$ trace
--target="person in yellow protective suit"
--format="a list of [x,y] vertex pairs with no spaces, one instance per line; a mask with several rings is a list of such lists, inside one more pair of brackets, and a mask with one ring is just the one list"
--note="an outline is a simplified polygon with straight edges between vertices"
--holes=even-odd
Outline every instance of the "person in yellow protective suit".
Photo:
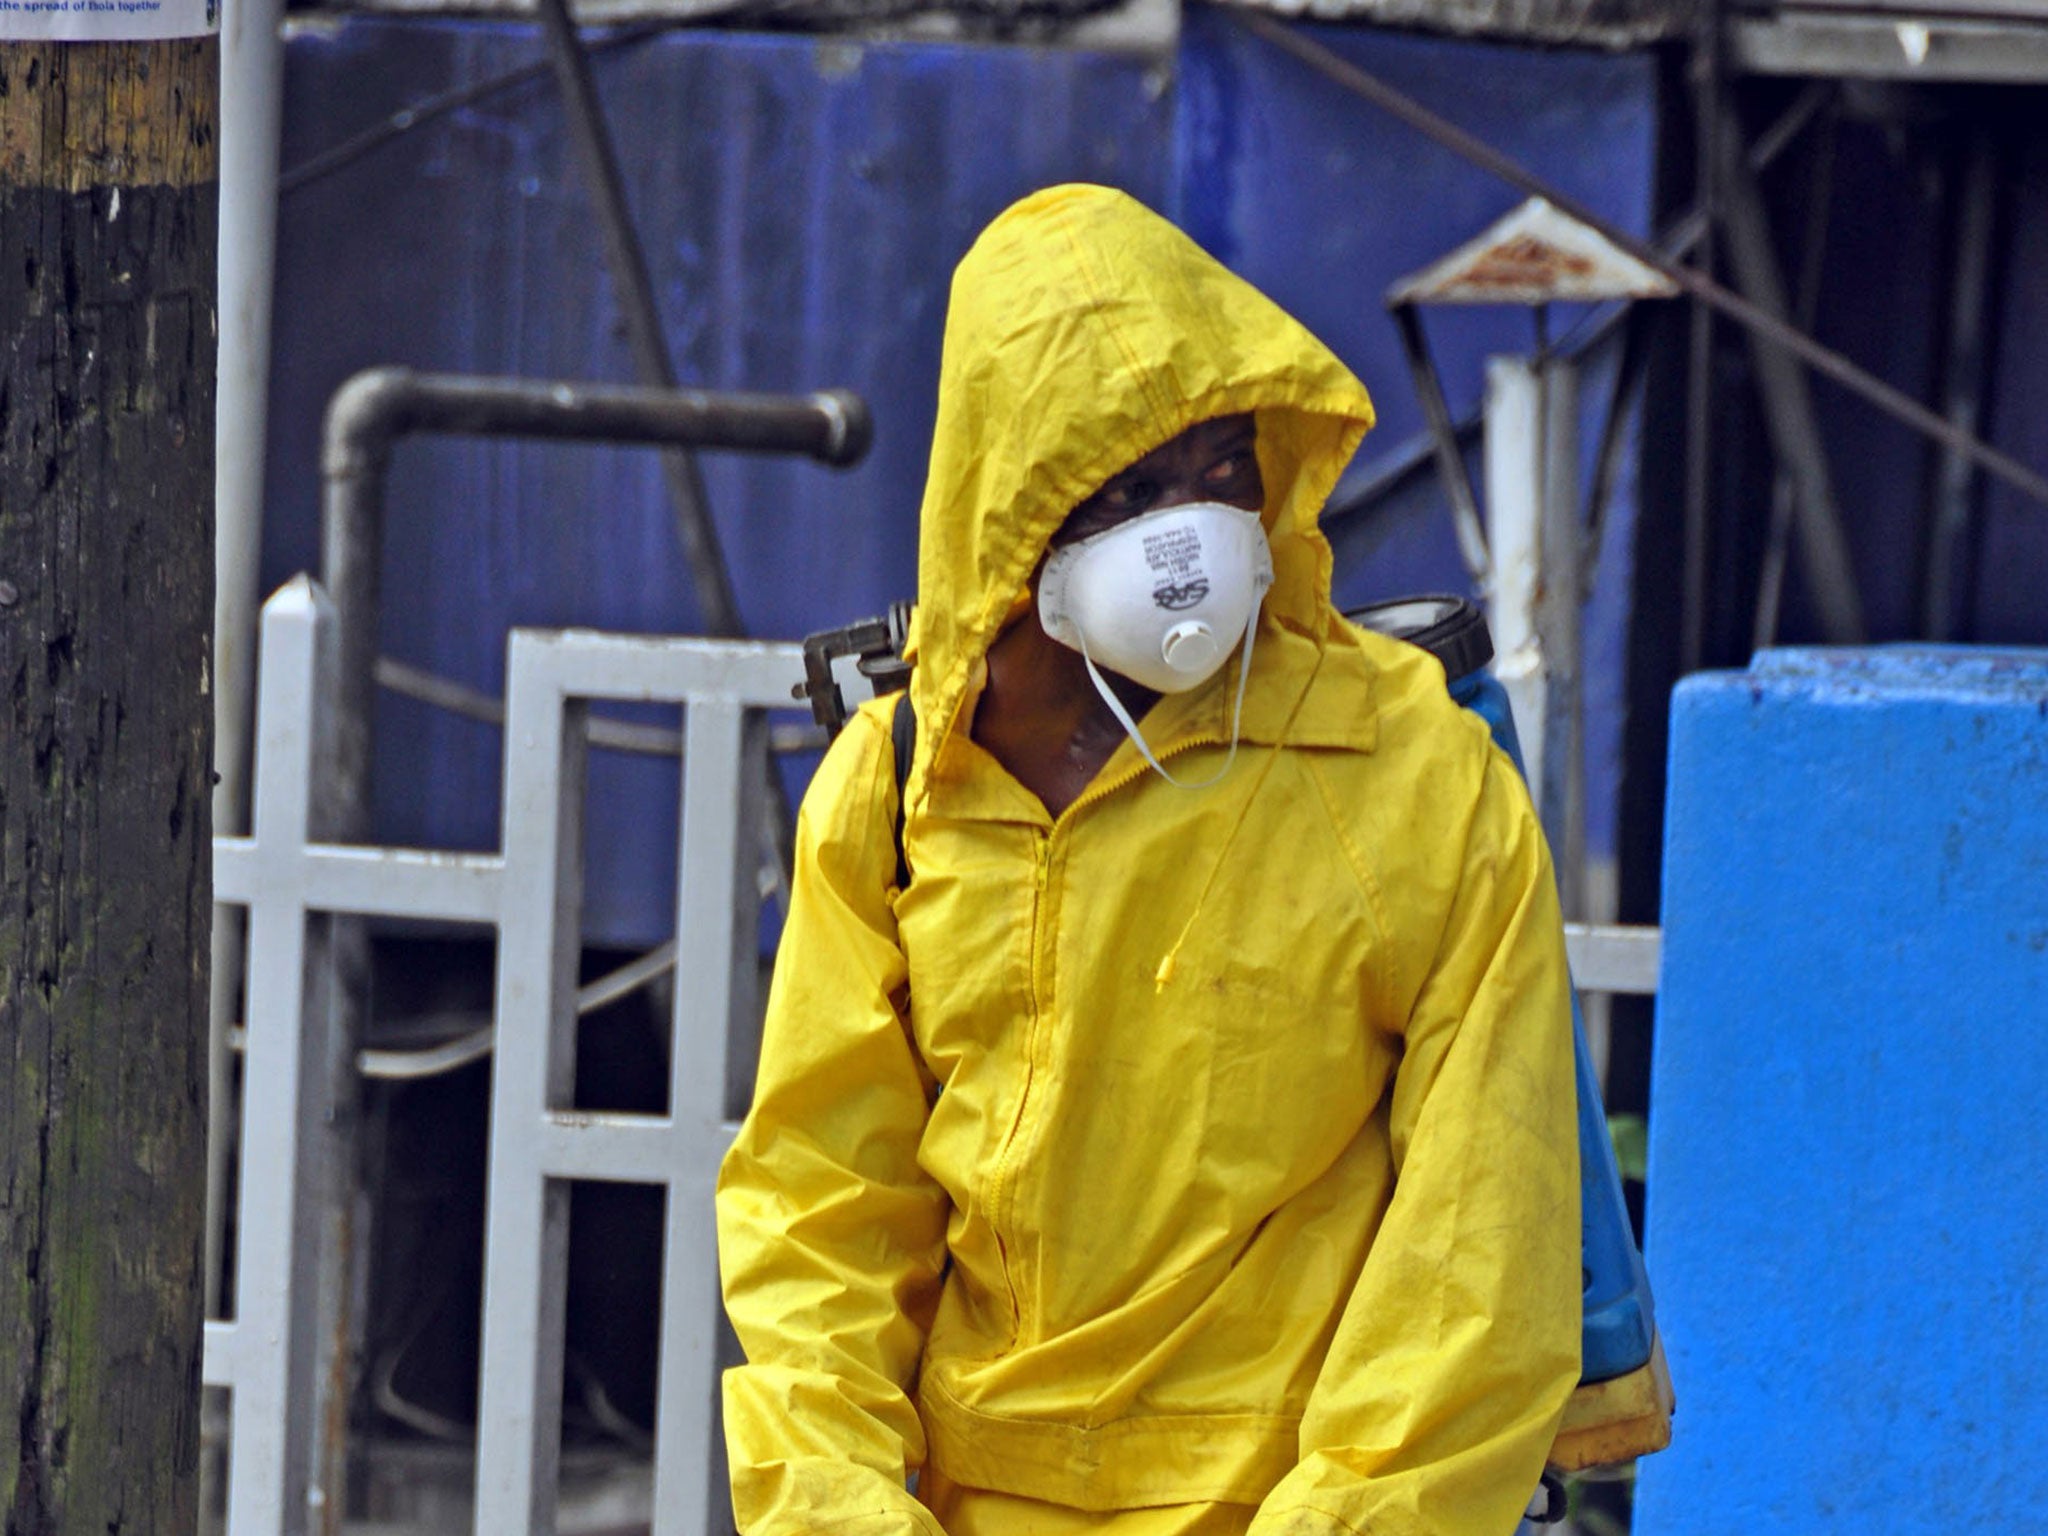
[[[999,216],[960,263],[947,322],[912,641],[916,747],[904,799],[908,888],[897,890],[891,698],[865,705],[831,747],[801,809],[793,899],[777,960],[754,1103],[719,1176],[723,1293],[748,1362],[724,1377],[724,1412],[737,1523],[745,1536],[1238,1536],[1507,1536],[1530,1497],[1579,1368],[1579,1208],[1568,985],[1551,864],[1520,779],[1424,652],[1357,630],[1334,611],[1319,509],[1373,417],[1363,386],[1300,325],[1137,202],[1099,187],[1044,190]],[[1118,671],[1115,629],[1140,615],[1115,561],[1166,573],[1150,597],[1200,614],[1221,589],[1262,583],[1265,550],[1273,579],[1243,631],[1194,636],[1177,617],[1154,649],[1210,651],[1197,683]],[[1256,541],[1217,571],[1188,576],[1180,554],[1236,520]]]

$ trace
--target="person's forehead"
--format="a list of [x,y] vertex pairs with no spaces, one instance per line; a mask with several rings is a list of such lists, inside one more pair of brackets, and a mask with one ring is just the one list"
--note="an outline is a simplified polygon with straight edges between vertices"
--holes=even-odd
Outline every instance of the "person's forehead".
[[1213,446],[1221,448],[1241,435],[1249,435],[1254,429],[1255,419],[1250,412],[1207,419],[1192,425],[1127,466],[1119,475],[1126,475],[1141,471],[1156,462],[1170,459],[1187,450]]
[[[1196,423],[1109,477],[1072,508],[1051,541],[1055,544],[1098,533],[1141,512],[1154,499],[1146,492],[1155,482],[1180,484],[1206,478],[1213,466],[1249,451],[1255,443],[1255,416],[1248,412],[1209,418]],[[1126,493],[1142,496],[1142,502],[1117,511],[1117,504]]]

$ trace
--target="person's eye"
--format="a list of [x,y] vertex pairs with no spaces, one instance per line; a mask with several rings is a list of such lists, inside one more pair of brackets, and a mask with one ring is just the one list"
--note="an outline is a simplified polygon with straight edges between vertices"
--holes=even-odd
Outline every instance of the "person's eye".
[[1213,485],[1227,484],[1244,476],[1250,469],[1252,462],[1250,453],[1241,451],[1232,453],[1218,460],[1208,468],[1204,475],[1205,481]]
[[1101,501],[1107,511],[1124,513],[1148,504],[1156,493],[1156,486],[1148,479],[1134,479],[1126,481],[1113,482],[1102,490]]

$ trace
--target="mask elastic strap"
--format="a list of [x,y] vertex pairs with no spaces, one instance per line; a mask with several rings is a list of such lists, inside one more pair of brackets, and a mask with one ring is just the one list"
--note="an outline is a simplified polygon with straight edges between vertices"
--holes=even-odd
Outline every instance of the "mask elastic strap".
[[1225,762],[1213,775],[1199,780],[1182,780],[1166,770],[1149,748],[1136,722],[1103,678],[1088,652],[1084,634],[1081,648],[1086,668],[1100,696],[1149,765],[1170,783],[1185,789],[1198,789],[1217,783],[1231,768],[1238,750],[1241,715],[1261,604],[1255,607],[1246,627],[1241,653],[1240,676],[1233,708],[1230,749]]

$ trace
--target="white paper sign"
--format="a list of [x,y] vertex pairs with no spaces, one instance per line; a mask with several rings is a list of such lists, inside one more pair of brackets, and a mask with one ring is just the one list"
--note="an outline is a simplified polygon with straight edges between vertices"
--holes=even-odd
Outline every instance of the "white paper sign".
[[0,41],[111,41],[160,40],[209,35],[218,31],[220,0],[0,0]]

